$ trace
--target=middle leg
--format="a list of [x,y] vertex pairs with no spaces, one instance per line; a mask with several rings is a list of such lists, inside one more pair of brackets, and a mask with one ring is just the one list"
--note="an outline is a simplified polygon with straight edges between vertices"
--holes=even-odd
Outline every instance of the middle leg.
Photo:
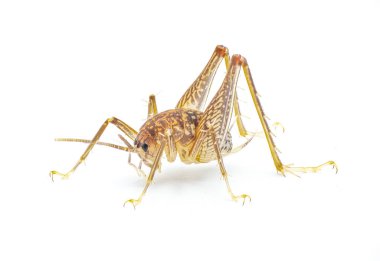
[[216,154],[221,173],[226,184],[228,191],[229,194],[234,201],[236,201],[240,199],[243,199],[243,206],[245,203],[246,199],[250,199],[248,200],[251,201],[251,197],[250,196],[246,194],[242,194],[237,196],[233,193],[229,183],[228,176],[228,174],[225,168],[221,151],[218,144],[215,133],[212,127],[210,127],[209,132],[212,138],[214,150]]
[[231,197],[235,201],[243,198],[243,206],[247,198],[251,202],[251,197],[246,194],[242,194],[237,196],[233,193],[228,180],[228,174],[225,168],[223,160],[223,156],[220,148],[218,140],[217,140],[215,131],[212,125],[208,124],[201,130],[199,135],[194,143],[193,147],[190,152],[190,162],[199,162],[199,155],[202,154],[204,144],[209,144],[210,141],[212,146],[207,145],[208,149],[207,150],[207,154],[211,154],[215,157],[218,162],[219,167],[223,178],[226,184],[228,192]]
[[140,195],[137,199],[131,199],[127,200],[124,202],[124,206],[129,203],[131,203],[132,204],[134,208],[139,204],[141,203],[142,199],[153,180],[155,173],[160,164],[160,160],[161,160],[164,149],[166,144],[166,140],[164,139],[162,139],[160,146],[158,150],[152,166],[144,188]]

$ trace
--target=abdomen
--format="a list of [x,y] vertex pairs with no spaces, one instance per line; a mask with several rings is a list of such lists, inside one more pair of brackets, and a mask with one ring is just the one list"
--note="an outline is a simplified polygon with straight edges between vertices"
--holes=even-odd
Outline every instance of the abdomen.
[[[178,136],[176,140],[176,148],[179,155],[181,159],[184,163],[203,163],[218,159],[217,158],[214,147],[212,141],[211,135],[206,136],[198,153],[195,159],[191,159],[189,156],[191,150],[197,138],[196,134],[196,130],[203,115],[203,113],[195,110],[187,109],[177,109],[176,108],[177,114],[179,110],[180,114],[174,115],[178,124],[177,126],[173,126],[174,134],[176,137],[176,131]],[[231,151],[233,146],[232,141],[232,137],[229,131],[227,133],[219,146],[222,153],[227,153]]]

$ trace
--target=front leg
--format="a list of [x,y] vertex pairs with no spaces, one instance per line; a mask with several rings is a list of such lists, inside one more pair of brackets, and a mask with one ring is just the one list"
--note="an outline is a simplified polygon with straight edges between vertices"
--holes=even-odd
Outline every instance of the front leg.
[[226,184],[229,194],[234,201],[238,201],[239,199],[243,199],[243,205],[248,198],[251,202],[251,197],[246,194],[236,195],[233,193],[228,180],[228,174],[225,168],[222,155],[216,136],[214,129],[211,124],[207,124],[207,127],[203,128],[200,132],[194,144],[189,156],[191,162],[197,162],[199,159],[199,154],[202,153],[204,143],[205,144],[210,144],[207,142],[211,141],[211,146],[207,151],[208,154],[213,154],[209,157],[216,159],[218,162],[221,173],[224,180]]
[[[131,127],[127,124],[120,120],[114,117],[111,117],[106,120],[102,125],[91,141],[87,148],[84,152],[80,157],[76,164],[67,172],[66,173],[62,173],[54,170],[49,173],[53,181],[54,181],[53,177],[56,175],[60,176],[65,179],[67,179],[77,168],[81,163],[83,163],[93,148],[98,142],[101,136],[102,135],[109,124],[113,124],[114,125],[118,128],[130,138],[134,140],[137,134],[137,132]],[[113,147],[118,147],[115,145],[113,145]],[[74,139],[69,139],[72,140]]]
[[166,144],[166,140],[164,138],[161,142],[161,144],[158,151],[157,152],[154,162],[151,168],[150,173],[146,181],[145,187],[144,188],[140,195],[137,199],[131,199],[127,200],[124,202],[124,206],[129,203],[131,203],[132,204],[134,208],[139,204],[141,203],[142,199],[142,198],[145,194],[148,188],[153,180],[154,175],[156,171],[160,164],[160,160],[161,160],[164,149]]

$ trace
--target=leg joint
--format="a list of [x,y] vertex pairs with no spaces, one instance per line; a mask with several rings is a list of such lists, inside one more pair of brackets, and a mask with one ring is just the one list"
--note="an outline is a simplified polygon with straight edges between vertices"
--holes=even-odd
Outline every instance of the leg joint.
[[228,48],[222,45],[218,45],[217,47],[216,45],[215,52],[221,57],[225,57],[223,56],[228,55]]
[[106,120],[107,123],[111,123],[116,121],[116,118],[115,117],[111,117]]
[[236,65],[236,64],[239,65],[246,64],[247,62],[246,60],[242,55],[238,54],[234,54],[231,59],[231,64]]

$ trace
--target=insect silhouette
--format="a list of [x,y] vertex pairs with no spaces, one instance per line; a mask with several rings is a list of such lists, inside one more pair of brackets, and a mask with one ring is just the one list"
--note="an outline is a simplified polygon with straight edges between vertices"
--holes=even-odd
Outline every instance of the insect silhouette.
[[[92,140],[76,139],[56,139],[60,141],[79,142],[89,143],[87,148],[73,167],[66,174],[55,171],[49,172],[52,178],[57,175],[67,179],[87,157],[96,144],[124,150],[129,152],[129,164],[133,166],[139,174],[144,174],[141,168],[143,163],[151,169],[146,181],[145,186],[137,199],[128,199],[124,204],[131,203],[135,207],[141,203],[142,199],[153,180],[156,170],[160,168],[162,156],[164,152],[168,161],[173,163],[178,155],[183,163],[204,163],[217,160],[223,178],[226,184],[229,194],[234,201],[241,199],[244,203],[247,199],[251,200],[250,196],[246,194],[237,195],[233,193],[228,180],[228,175],[223,162],[223,157],[241,150],[252,140],[253,133],[246,130],[240,110],[236,89],[239,73],[243,70],[249,91],[263,130],[277,172],[285,176],[285,173],[295,174],[299,172],[318,172],[322,167],[330,165],[337,170],[337,166],[334,161],[328,161],[315,167],[295,167],[291,165],[284,165],[280,159],[269,127],[255,87],[247,61],[243,56],[236,54],[230,58],[227,47],[217,45],[209,61],[198,77],[186,91],[173,109],[158,113],[155,96],[150,95],[148,106],[148,118],[138,132],[127,124],[115,117],[108,118],[102,125]],[[109,124],[114,125],[133,142],[133,146],[125,137],[118,135],[127,146],[125,147],[98,141]],[[220,64],[224,60],[227,72],[221,86],[205,109],[205,107],[211,84]],[[231,120],[234,113],[239,135],[247,139],[244,143],[234,147],[230,130]],[[131,153],[137,153],[141,161],[138,166],[131,163]]]

